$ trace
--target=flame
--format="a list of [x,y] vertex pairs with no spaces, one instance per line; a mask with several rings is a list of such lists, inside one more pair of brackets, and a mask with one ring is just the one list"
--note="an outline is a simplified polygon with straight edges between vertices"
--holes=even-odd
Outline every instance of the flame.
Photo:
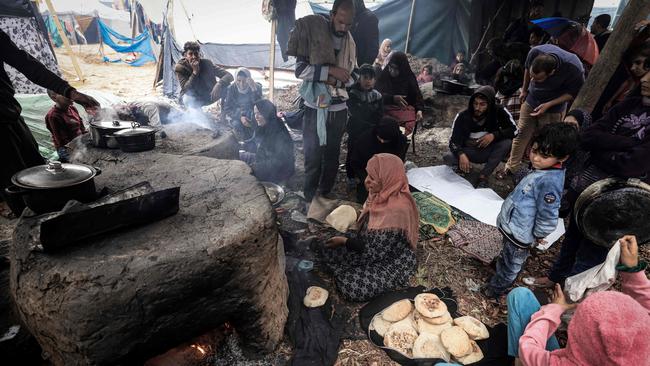
[[206,353],[205,348],[204,350],[203,346],[195,344],[192,344],[191,347],[197,350],[202,354],[200,355],[205,355]]

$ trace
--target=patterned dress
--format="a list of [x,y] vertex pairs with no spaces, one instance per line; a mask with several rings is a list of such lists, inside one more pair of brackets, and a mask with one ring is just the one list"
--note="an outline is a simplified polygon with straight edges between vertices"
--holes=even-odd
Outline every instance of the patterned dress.
[[415,274],[417,265],[416,256],[411,249],[407,238],[402,231],[389,229],[381,230],[363,230],[358,234],[347,241],[355,241],[361,251],[351,250],[350,245],[329,249],[325,248],[322,253],[326,264],[333,272],[338,289],[343,297],[351,301],[367,301],[385,292],[395,290],[406,286],[410,277]]

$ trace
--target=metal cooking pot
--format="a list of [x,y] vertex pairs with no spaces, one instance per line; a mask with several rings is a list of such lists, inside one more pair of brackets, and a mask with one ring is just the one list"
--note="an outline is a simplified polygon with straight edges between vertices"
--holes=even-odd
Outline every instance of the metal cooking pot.
[[96,147],[117,149],[119,147],[117,142],[113,135],[115,132],[132,127],[131,126],[131,121],[126,121],[115,120],[111,121],[96,121],[90,122],[90,131],[93,145]]
[[155,134],[157,129],[147,126],[141,126],[137,122],[133,122],[130,128],[118,131],[113,135],[116,139],[121,150],[125,152],[135,152],[151,150],[155,148]]
[[[12,178],[12,185],[5,189],[5,193],[13,200],[21,198],[26,206],[36,213],[39,214],[61,210],[69,200],[75,200],[86,203],[94,201],[97,197],[94,181],[94,177],[101,174],[101,170],[87,165],[62,163],[58,161],[51,161],[46,164],[25,169],[15,174]],[[18,216],[22,212],[13,212]]]
[[650,241],[650,197],[650,186],[637,179],[607,178],[594,183],[585,189],[577,199],[574,209],[575,220],[580,230],[586,238],[598,245],[609,248],[621,237],[625,235],[636,235],[638,243],[646,243]]

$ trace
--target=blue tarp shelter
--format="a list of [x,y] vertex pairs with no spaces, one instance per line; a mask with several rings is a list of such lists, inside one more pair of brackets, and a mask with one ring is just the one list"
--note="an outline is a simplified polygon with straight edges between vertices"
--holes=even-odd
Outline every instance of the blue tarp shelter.
[[[133,66],[140,66],[149,62],[155,62],[156,60],[154,53],[151,46],[151,36],[146,28],[143,32],[134,38],[124,36],[112,29],[102,21],[98,20],[99,29],[102,42],[116,51],[120,53],[138,53],[139,57],[133,61],[125,62]],[[113,62],[118,62],[122,60],[110,60],[104,55],[104,61]]]

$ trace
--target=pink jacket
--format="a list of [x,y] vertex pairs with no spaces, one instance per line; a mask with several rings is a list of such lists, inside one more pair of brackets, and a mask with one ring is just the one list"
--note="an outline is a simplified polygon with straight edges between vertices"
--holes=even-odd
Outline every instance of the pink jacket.
[[590,365],[606,366],[610,365],[641,366],[650,366],[650,282],[643,271],[634,273],[619,272],[622,282],[622,292],[608,291],[592,294],[578,305],[568,328],[568,339],[566,348],[553,351],[545,351],[546,341],[557,330],[563,310],[558,304],[547,304],[532,316],[531,320],[519,341],[519,354],[524,366],[585,366]]

